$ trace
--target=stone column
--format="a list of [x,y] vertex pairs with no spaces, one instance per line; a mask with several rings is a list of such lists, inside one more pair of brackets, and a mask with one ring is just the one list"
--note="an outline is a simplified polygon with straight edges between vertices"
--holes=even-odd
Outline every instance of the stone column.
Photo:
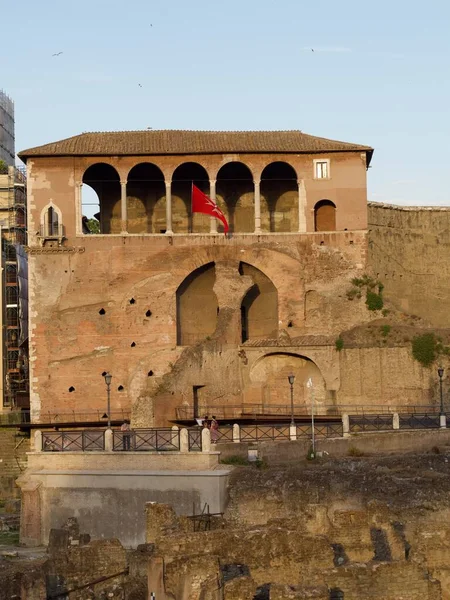
[[343,437],[346,438],[350,437],[350,432],[349,415],[347,414],[342,414],[342,415]]
[[206,428],[202,429],[202,452],[207,453],[211,452],[211,441],[210,430]]
[[42,433],[39,429],[34,432],[34,452],[40,452],[43,450],[42,445]]
[[178,426],[174,425],[172,428],[171,442],[173,446],[177,447],[179,451],[179,430]]
[[127,181],[121,181],[121,233],[127,233]]
[[[210,197],[215,203],[216,201],[216,180],[210,180]],[[217,221],[215,217],[211,217],[210,220],[210,233],[217,233]]]
[[260,191],[260,180],[254,180],[254,207],[255,229],[255,233],[260,235],[261,231],[261,214]]
[[400,425],[399,414],[397,413],[393,413],[393,422],[392,424],[393,430],[398,430],[400,429]]
[[188,431],[186,428],[182,428],[180,432],[180,452],[189,452],[189,437]]
[[306,214],[307,201],[306,200],[306,190],[304,180],[298,180],[298,206],[299,214],[298,219],[299,225],[298,230],[301,234],[307,231]]
[[26,476],[20,476],[16,483],[21,488],[21,507],[20,530],[20,540],[21,544],[32,547],[42,545],[41,509],[40,488],[43,482],[24,478]]
[[295,424],[289,426],[289,433],[290,439],[291,441],[295,441],[297,438],[297,428]]
[[447,427],[446,422],[446,416],[445,414],[441,414],[440,417],[440,427],[441,429],[445,429]]
[[171,189],[171,181],[165,181],[166,191],[166,235],[173,235],[172,224],[172,212]]
[[240,443],[240,428],[239,424],[233,424],[233,442],[236,443]]
[[105,440],[105,451],[108,452],[112,452],[113,450],[113,433],[112,429],[106,429],[105,434],[104,432]]
[[77,181],[75,184],[75,206],[76,228],[76,235],[82,235],[82,226],[81,222],[82,218],[82,182]]

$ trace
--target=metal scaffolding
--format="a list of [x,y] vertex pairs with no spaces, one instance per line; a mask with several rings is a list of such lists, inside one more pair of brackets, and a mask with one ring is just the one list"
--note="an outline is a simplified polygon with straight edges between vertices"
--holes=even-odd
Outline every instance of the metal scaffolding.
[[28,362],[27,293],[27,262],[24,247],[26,243],[26,168],[8,167],[8,226],[3,231],[2,239],[4,328],[3,342],[4,356],[4,383],[3,406],[13,408],[29,408]]

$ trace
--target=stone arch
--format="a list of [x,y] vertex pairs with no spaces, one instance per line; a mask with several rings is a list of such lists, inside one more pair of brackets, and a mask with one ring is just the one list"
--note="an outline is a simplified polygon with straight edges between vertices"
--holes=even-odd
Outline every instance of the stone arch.
[[322,231],[336,231],[336,206],[331,200],[323,199],[316,203],[314,210],[314,223],[315,231],[319,232]]
[[210,262],[196,269],[187,276],[179,286],[176,292],[177,334],[177,345],[188,346],[203,340],[215,332],[218,312],[218,304],[216,295],[213,288],[215,281],[215,262]]
[[62,212],[51,200],[42,210],[40,216],[40,222],[41,234],[45,237],[62,237]]
[[241,262],[239,265],[239,274],[251,277],[254,283],[245,295],[241,304],[241,338],[242,344],[248,340],[265,339],[276,339],[278,334],[278,295],[276,287],[270,279],[259,269],[247,263]]
[[85,170],[82,179],[82,183],[93,189],[98,198],[99,212],[88,216],[93,216],[99,220],[100,224],[100,233],[106,234],[113,233],[120,233],[121,229],[121,191],[120,178],[118,172],[112,165],[105,163],[94,163]]
[[[226,216],[230,229],[230,233],[249,233],[254,231],[254,189],[253,176],[249,167],[241,162],[235,161],[231,161],[222,166],[217,173],[216,192],[216,199],[217,203]],[[218,223],[218,231],[223,231],[223,226]]]
[[143,162],[133,166],[128,173],[127,186],[127,209],[128,233],[164,233],[166,226],[166,193],[164,176],[161,170],[157,165],[147,162]]
[[267,165],[262,171],[260,187],[261,191],[261,227],[263,231],[278,232],[294,232],[298,231],[298,219],[299,211],[298,204],[299,198],[298,189],[297,174],[294,168],[288,163],[281,161],[276,161]]
[[172,220],[174,233],[210,233],[210,216],[197,213],[192,215],[191,204],[192,183],[202,190],[205,194],[210,194],[209,183],[209,177],[205,167],[198,163],[194,162],[187,162],[179,165],[174,171],[172,177]]
[[295,377],[294,388],[294,405],[298,412],[306,413],[310,410],[311,396],[307,384],[308,378],[312,379],[314,390],[314,399],[316,403],[325,403],[326,395],[326,386],[324,378],[317,364],[309,358],[303,355],[290,352],[276,352],[266,354],[255,362],[251,369],[250,376],[253,389],[260,387],[260,395],[263,405],[273,405],[286,406],[290,405],[290,387],[288,379],[288,375],[292,373]]

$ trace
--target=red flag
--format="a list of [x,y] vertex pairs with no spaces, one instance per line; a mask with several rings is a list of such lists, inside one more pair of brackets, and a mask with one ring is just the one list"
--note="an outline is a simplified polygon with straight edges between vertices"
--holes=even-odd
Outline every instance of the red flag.
[[227,234],[229,227],[225,216],[216,203],[207,196],[198,188],[192,183],[192,212],[203,213],[214,217],[220,220],[224,226],[224,233]]

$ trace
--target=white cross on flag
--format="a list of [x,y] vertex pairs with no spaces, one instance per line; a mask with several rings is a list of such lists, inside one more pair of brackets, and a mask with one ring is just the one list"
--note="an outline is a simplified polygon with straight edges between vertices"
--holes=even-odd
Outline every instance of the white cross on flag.
[[225,216],[216,203],[207,196],[198,188],[193,183],[192,188],[192,212],[203,213],[214,217],[220,220],[224,226],[224,233],[228,234],[229,226]]

